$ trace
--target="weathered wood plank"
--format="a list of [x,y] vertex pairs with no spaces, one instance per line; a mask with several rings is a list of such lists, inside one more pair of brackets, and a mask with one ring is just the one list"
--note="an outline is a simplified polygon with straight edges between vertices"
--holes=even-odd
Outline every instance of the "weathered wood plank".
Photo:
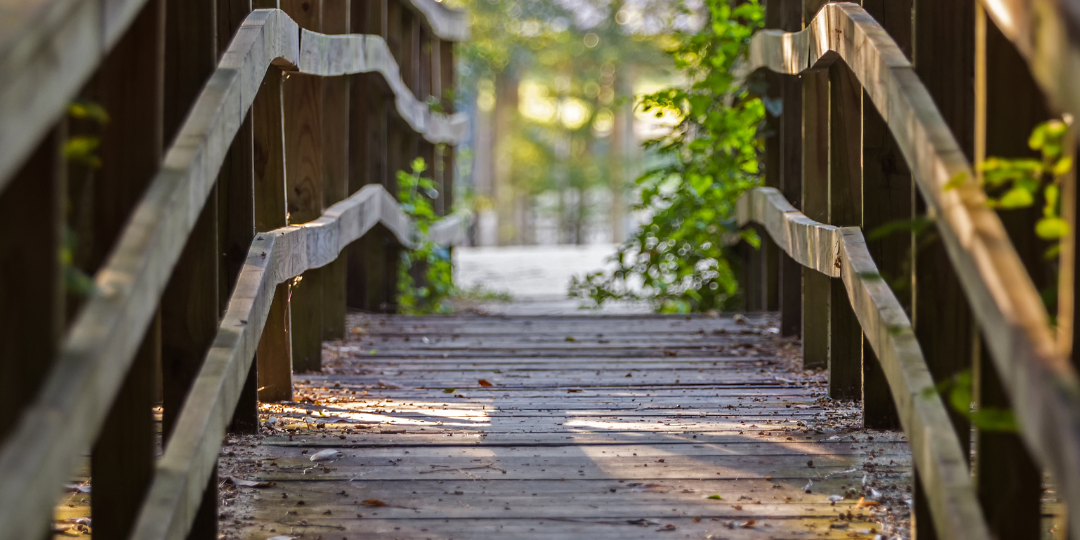
[[[1039,158],[1027,145],[1027,138],[1034,126],[1050,117],[1042,96],[1023,59],[980,7],[976,12],[975,105],[975,160],[980,163],[988,156]],[[1042,475],[1017,434],[988,432],[976,429],[974,448],[976,457],[973,468],[978,494],[992,532],[1001,540],[1017,540],[1038,536],[1042,518],[1040,500],[1042,489]],[[1041,217],[1041,208],[1033,208],[999,212],[1011,240],[1035,285],[1042,290],[1054,282],[1043,256],[1045,246],[1034,234],[1036,221]],[[1012,408],[992,360],[987,353],[985,343],[980,340],[973,369],[974,400],[978,408]],[[1059,315],[1059,339],[1068,334],[1067,323]]]
[[152,501],[140,515],[134,538],[182,538],[193,519],[193,510],[203,493],[204,481],[217,470],[214,465],[226,426],[223,420],[236,405],[260,335],[270,313],[275,286],[311,269],[333,262],[345,247],[379,223],[399,236],[400,241],[407,245],[407,218],[381,186],[369,186],[346,200],[333,206],[318,220],[257,235],[254,241],[218,333],[192,389],[190,401],[199,405],[185,408],[177,422],[174,438],[160,462],[147,500]]
[[[871,99],[864,94],[862,135],[863,169],[862,200],[862,229],[871,237],[866,244],[883,277],[898,286],[893,287],[901,304],[910,314],[912,281],[911,259],[914,255],[914,233],[904,230],[874,240],[874,233],[884,226],[910,220],[914,215],[914,185],[906,163],[885,122],[874,108],[865,106]],[[862,399],[865,426],[884,429],[897,427],[899,422],[887,382],[869,344],[864,342]],[[912,1],[864,0],[863,6],[901,50],[910,57],[912,39]]]
[[[163,119],[165,32],[165,1],[155,0],[146,4],[132,25],[109,54],[86,92],[109,113],[110,121],[103,133],[100,147],[102,168],[93,172],[97,198],[111,200],[113,214],[94,216],[101,219],[92,239],[102,261],[123,227],[122,219],[129,214],[161,165],[164,149]],[[150,327],[141,338],[142,344],[117,396],[106,403],[109,412],[93,446],[90,460],[95,492],[91,500],[95,534],[105,539],[123,539],[129,534],[152,477],[155,454],[155,438],[152,411],[155,389],[154,372],[160,369],[162,339],[159,316],[154,313]]]
[[[1047,313],[1015,250],[1009,244],[999,218],[985,204],[985,196],[977,185],[970,165],[913,69],[893,43],[879,39],[874,22],[855,5],[838,4],[825,9],[836,18],[852,21],[856,33],[853,48],[830,38],[827,17],[817,17],[805,32],[813,37],[807,64],[802,69],[832,61],[825,53],[832,50],[853,69],[892,132],[929,207],[937,217],[938,228],[976,318],[987,337],[989,350],[1017,410],[1022,435],[1037,460],[1063,482],[1061,488],[1069,504],[1080,506],[1080,483],[1070,479],[1080,478],[1080,453],[1064,449],[1080,447],[1080,384],[1075,370],[1056,348],[1047,322]],[[945,191],[944,185],[959,175],[970,180],[958,188]],[[754,41],[777,41],[774,34],[762,33],[755,36]],[[758,44],[756,50],[768,48]]]
[[[934,391],[934,384],[907,316],[879,272],[868,252],[861,232],[855,227],[839,229],[839,254],[833,259],[842,277],[850,304],[867,340],[873,348],[886,375],[903,426],[911,441],[916,466],[927,486],[927,495],[937,533],[946,538],[990,538],[967,469],[967,460],[958,437],[953,433],[946,408]],[[740,214],[740,219],[767,223],[771,221],[782,220],[792,223],[806,220],[805,216],[791,210],[778,192],[765,188],[757,188],[740,199],[739,209],[754,208],[756,212],[750,215]],[[744,201],[776,201],[770,206],[748,204]],[[788,242],[790,251],[798,252],[797,241]],[[823,229],[836,234],[834,227],[818,225]]]
[[[802,117],[801,210],[811,219],[823,223],[828,222],[829,124],[828,100],[829,84],[827,70],[806,72],[802,81]],[[804,268],[802,272],[802,318],[803,364],[805,368],[825,369],[828,365],[828,302],[830,287],[828,277],[809,268]],[[803,37],[804,47],[787,49],[781,56],[794,69],[802,70],[809,60],[803,56],[810,50],[805,44],[810,34],[803,32],[794,35]],[[802,28],[807,27],[824,4],[824,0],[803,0]],[[757,50],[752,43],[752,55]],[[757,66],[759,59],[751,58]]]

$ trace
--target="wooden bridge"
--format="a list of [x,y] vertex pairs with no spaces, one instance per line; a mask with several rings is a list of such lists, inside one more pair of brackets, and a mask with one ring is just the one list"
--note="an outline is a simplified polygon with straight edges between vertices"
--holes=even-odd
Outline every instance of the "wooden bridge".
[[[650,537],[659,532],[692,537],[855,537],[885,533],[878,505],[905,514],[904,470],[913,471],[911,526],[916,537],[952,539],[1037,538],[1044,534],[1044,473],[1060,505],[1054,534],[1080,536],[1061,516],[1080,514],[1080,388],[1073,349],[1076,234],[1063,241],[1057,278],[1047,271],[1033,228],[1038,212],[994,212],[972,166],[988,155],[1023,156],[1031,127],[1057,113],[1070,121],[1080,110],[1080,17],[1066,4],[1042,0],[916,0],[831,4],[810,0],[773,0],[766,8],[766,29],[751,39],[747,69],[764,69],[783,113],[769,120],[764,184],[739,200],[739,221],[762,232],[763,249],[745,251],[747,308],[778,313],[744,318],[409,319],[390,315],[346,318],[347,308],[393,313],[400,252],[418,240],[397,202],[395,173],[424,156],[441,188],[433,240],[449,246],[461,240],[467,217],[452,214],[453,146],[465,136],[465,123],[445,97],[453,82],[453,43],[469,36],[465,16],[431,0],[34,0],[0,5],[0,159],[0,401],[0,540],[41,537],[53,521],[64,484],[90,467],[92,533],[103,538],[218,538],[220,531],[244,537]],[[970,411],[946,406],[934,385],[971,368],[976,409],[1012,407],[1019,430],[1002,433],[969,424]],[[941,241],[909,259],[912,235],[867,240],[864,230],[930,213]],[[846,414],[836,400],[858,401],[860,430],[808,420]],[[1075,229],[1075,178],[1062,181],[1062,213]],[[1057,283],[1054,327],[1038,291]],[[770,329],[801,338],[801,355],[790,351]],[[154,404],[161,403],[162,455],[156,456]],[[804,367],[825,368],[821,395]],[[890,289],[883,276],[909,285]]]

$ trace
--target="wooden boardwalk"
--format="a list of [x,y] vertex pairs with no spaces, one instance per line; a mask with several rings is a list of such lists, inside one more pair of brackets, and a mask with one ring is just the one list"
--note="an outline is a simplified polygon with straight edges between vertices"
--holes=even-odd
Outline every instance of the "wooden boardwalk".
[[[350,340],[327,344],[323,374],[297,374],[299,402],[263,406],[264,436],[252,439],[230,438],[222,452],[221,477],[274,483],[261,487],[228,487],[222,491],[222,530],[228,538],[523,538],[871,538],[880,533],[906,535],[911,461],[902,433],[859,431],[859,410],[838,406],[825,398],[821,377],[795,369],[799,347],[772,334],[768,317],[736,322],[730,318],[637,316],[506,317],[502,316],[407,317],[350,316]],[[310,458],[334,454],[323,462]]]

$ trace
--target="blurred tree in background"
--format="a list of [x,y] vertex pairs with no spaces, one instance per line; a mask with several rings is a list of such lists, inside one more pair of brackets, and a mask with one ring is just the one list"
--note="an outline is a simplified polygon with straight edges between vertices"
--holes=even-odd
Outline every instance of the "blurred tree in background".
[[674,63],[663,53],[665,40],[671,42],[671,28],[690,25],[695,15],[679,3],[661,0],[455,0],[447,3],[468,10],[472,21],[472,40],[458,49],[460,72],[458,110],[473,112],[473,138],[461,162],[472,164],[459,174],[467,191],[459,200],[470,201],[482,224],[494,222],[479,244],[586,243],[590,220],[605,236],[598,241],[624,241],[629,182],[642,153],[634,133],[634,85],[642,81],[671,79]]

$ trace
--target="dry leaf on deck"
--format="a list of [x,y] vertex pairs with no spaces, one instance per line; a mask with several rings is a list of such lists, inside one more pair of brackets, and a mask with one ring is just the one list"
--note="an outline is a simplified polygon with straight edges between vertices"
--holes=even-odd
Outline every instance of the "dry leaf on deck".
[[309,459],[313,462],[317,462],[330,461],[334,460],[342,456],[342,452],[332,449],[328,449],[316,453],[311,455]]
[[275,482],[269,481],[256,481],[243,479],[232,477],[226,477],[224,481],[225,483],[229,483],[238,487],[263,488],[275,485]]
[[366,499],[362,501],[365,505],[369,506],[378,507],[386,506],[386,503],[378,499]]
[[482,387],[491,387],[495,386],[494,384],[490,382],[485,379],[479,379],[478,384]]
[[749,528],[753,527],[756,523],[756,519],[751,519],[739,525],[742,528]]

